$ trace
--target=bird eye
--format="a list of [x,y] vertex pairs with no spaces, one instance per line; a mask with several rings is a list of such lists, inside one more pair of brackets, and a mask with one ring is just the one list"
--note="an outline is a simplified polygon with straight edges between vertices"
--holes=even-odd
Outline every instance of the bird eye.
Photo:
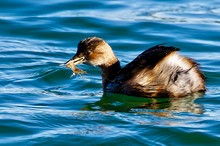
[[93,51],[92,50],[88,50],[88,54],[91,54]]

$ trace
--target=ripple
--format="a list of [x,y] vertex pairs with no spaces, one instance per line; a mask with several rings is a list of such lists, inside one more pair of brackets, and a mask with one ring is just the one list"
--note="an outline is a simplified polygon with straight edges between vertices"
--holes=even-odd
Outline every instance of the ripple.
[[[219,80],[220,75],[219,60],[219,40],[220,36],[219,29],[219,1],[183,1],[179,0],[165,1],[141,1],[129,0],[125,2],[121,0],[101,1],[90,0],[74,1],[67,0],[61,1],[57,0],[41,1],[26,1],[2,0],[0,4],[0,25],[1,29],[0,46],[0,95],[1,99],[0,114],[0,129],[2,133],[0,144],[5,145],[86,145],[142,145],[207,145],[211,143],[215,145],[219,144],[219,95],[220,91]],[[75,76],[71,78],[71,70],[59,65],[67,61],[76,51],[79,40],[89,36],[98,36],[104,38],[112,47],[123,66],[132,60],[144,50],[158,44],[164,43],[181,48],[181,53],[196,60],[201,65],[201,69],[206,76],[207,90],[206,94],[202,96],[190,96],[182,99],[146,99],[120,95],[103,95],[100,70],[96,67],[82,65],[78,66],[89,73],[82,76]]]

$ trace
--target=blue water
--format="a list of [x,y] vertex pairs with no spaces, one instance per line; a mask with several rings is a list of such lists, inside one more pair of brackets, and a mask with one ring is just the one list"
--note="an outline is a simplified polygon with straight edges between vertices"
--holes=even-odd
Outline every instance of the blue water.
[[[90,0],[47,0],[43,1],[13,0],[0,0],[0,7],[0,138],[0,145],[58,145],[138,145],[161,146],[191,145],[200,146],[220,146],[220,12],[220,0],[205,1],[187,0],[157,0],[140,1],[130,0],[125,1],[119,0],[102,1]],[[199,64],[206,77],[207,91],[204,96],[196,95],[178,99],[150,99],[138,98],[115,94],[104,96],[102,90],[100,71],[97,67],[80,64],[79,68],[89,72],[87,74],[70,78],[72,71],[60,65],[74,55],[78,42],[88,36],[98,36],[104,38],[111,46],[123,65],[129,62],[144,50],[157,44],[166,43],[181,48],[181,54],[195,59]]]

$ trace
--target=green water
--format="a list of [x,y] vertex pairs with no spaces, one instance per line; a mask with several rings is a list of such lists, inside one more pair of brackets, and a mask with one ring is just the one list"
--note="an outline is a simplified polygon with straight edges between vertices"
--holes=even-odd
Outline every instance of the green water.
[[[89,0],[47,0],[43,1],[13,0],[0,0],[0,7],[0,138],[0,145],[47,145],[57,146],[62,145],[119,145],[184,146],[188,145],[203,146],[220,146],[220,17],[220,4],[218,0],[207,1],[183,0],[161,1],[151,0],[141,1],[130,0],[126,1],[118,0],[103,1]],[[88,36],[98,36],[104,38],[111,46],[123,65],[128,63],[144,50],[157,44],[166,43],[181,48],[181,54],[193,58],[201,65],[201,69],[206,76],[207,90],[205,96],[195,95],[179,99],[150,99],[131,97],[115,94],[103,95],[99,68],[85,65],[78,66],[89,74],[71,77],[71,70],[59,65],[68,60],[75,53],[78,42]]]

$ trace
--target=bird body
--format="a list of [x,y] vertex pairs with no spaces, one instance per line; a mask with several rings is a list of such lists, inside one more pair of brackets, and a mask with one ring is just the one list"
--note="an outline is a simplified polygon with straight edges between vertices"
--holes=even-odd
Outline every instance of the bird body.
[[75,65],[81,62],[94,65],[100,67],[102,72],[102,77],[103,91],[108,92],[124,94],[133,96],[148,97],[179,97],[186,96],[192,93],[199,92],[206,92],[205,83],[205,77],[199,69],[198,64],[193,60],[179,54],[179,48],[163,46],[164,45],[157,45],[147,50],[146,50],[136,57],[133,61],[129,63],[123,68],[120,65],[120,63],[111,48],[103,39],[95,37],[91,37],[86,39],[85,39],[78,44],[78,48],[77,52],[74,57],[69,60],[68,62],[72,61]]

